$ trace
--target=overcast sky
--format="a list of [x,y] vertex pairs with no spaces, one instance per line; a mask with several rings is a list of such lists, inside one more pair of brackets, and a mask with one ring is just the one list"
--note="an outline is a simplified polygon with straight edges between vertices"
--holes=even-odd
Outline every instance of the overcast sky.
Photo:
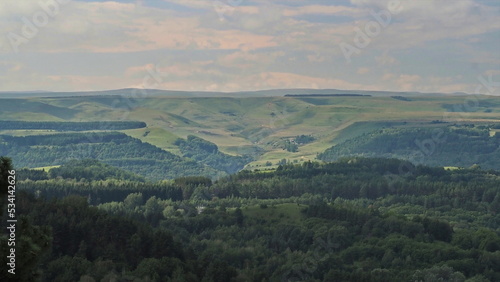
[[275,1],[247,0],[132,0],[126,1],[0,0],[0,91],[49,90],[54,91],[104,90],[130,87],[181,90],[232,91],[280,88],[324,88],[401,91],[482,93],[500,95],[500,0],[279,0]]

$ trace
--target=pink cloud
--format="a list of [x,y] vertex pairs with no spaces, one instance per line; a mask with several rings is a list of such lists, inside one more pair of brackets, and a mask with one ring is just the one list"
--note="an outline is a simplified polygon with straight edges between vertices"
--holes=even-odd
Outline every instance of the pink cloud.
[[362,68],[358,68],[357,73],[362,75],[363,74],[369,73],[370,71],[370,69],[366,67],[360,67]]
[[356,9],[345,6],[340,6],[320,5],[310,5],[294,8],[288,8],[283,11],[283,16],[295,16],[309,14],[328,14],[351,13],[356,13]]

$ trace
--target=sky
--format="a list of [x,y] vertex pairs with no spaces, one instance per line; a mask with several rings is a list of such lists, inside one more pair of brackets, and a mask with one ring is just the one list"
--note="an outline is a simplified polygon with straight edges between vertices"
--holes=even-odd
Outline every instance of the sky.
[[138,88],[198,91],[222,91],[227,92],[272,89],[297,88],[432,92],[500,95],[500,0],[274,0],[121,0],[117,1],[61,0],[1,0],[0,5],[0,91],[84,91],[129,88]]

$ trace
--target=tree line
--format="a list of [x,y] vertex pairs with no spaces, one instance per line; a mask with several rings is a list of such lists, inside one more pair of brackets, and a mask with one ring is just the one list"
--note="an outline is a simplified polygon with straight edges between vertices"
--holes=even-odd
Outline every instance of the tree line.
[[373,131],[343,142],[328,149],[316,157],[320,160],[330,162],[346,156],[378,157],[406,159],[422,164],[433,166],[446,166],[469,167],[475,165],[490,169],[500,169],[500,134],[490,135],[490,130],[499,126],[497,125],[471,125],[463,124],[459,125],[433,126],[409,128],[389,128]]
[[31,167],[40,167],[61,165],[73,159],[96,159],[100,161],[123,169],[145,177],[151,180],[173,179],[180,176],[203,175],[215,178],[227,173],[196,161],[178,156],[135,138],[119,132],[101,132],[99,133],[67,133],[46,135],[18,136],[0,135],[0,154],[8,156],[16,160],[16,168]]
[[67,131],[80,131],[103,130],[124,130],[129,129],[144,128],[147,126],[145,122],[137,121],[107,121],[85,122],[68,122],[28,121],[22,121],[2,120],[0,123],[0,130],[44,130]]
[[[115,179],[113,172],[103,179],[82,179],[77,176],[85,173],[79,165],[67,166],[75,169],[70,178],[52,178],[49,171],[45,180],[20,180],[19,213],[24,217],[28,232],[23,232],[27,253],[33,252],[30,263],[26,263],[26,272],[43,281],[116,280],[145,279],[163,281],[424,281],[500,281],[500,222],[498,215],[500,204],[500,172],[475,168],[454,170],[416,165],[398,159],[372,159],[353,157],[330,163],[307,162],[299,165],[282,165],[273,171],[242,171],[215,181],[205,177],[184,177],[154,183]],[[55,192],[50,197],[36,191]],[[95,203],[94,195],[102,198]]]

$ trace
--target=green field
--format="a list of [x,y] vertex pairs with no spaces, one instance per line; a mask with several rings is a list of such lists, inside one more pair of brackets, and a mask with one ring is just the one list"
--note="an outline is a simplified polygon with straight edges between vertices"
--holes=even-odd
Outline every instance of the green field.
[[120,131],[132,137],[140,139],[144,142],[147,142],[158,147],[173,152],[171,153],[180,154],[178,148],[172,143],[180,137],[162,128],[153,128],[149,127],[147,128],[133,129]]
[[[390,127],[409,127],[427,125],[433,121],[466,122],[500,122],[500,98],[489,96],[448,96],[412,95],[410,101],[404,101],[384,96],[362,97],[259,97],[231,98],[221,97],[203,98],[189,97],[183,98],[161,97],[150,97],[134,100],[116,96],[69,97],[51,98],[1,99],[2,104],[6,105],[0,112],[0,120],[51,121],[98,121],[102,120],[119,121],[143,121],[147,123],[147,128],[124,130],[122,132],[178,155],[180,150],[172,143],[178,138],[185,138],[189,135],[194,135],[217,144],[221,152],[232,155],[242,155],[254,151],[254,161],[249,164],[249,168],[259,167],[270,161],[273,165],[283,159],[299,162],[315,159],[317,154],[336,144],[374,130]],[[298,152],[289,152],[276,145],[282,140],[291,139],[301,134],[314,136],[315,141],[298,147]],[[28,130],[9,130],[0,133],[17,136],[56,133],[52,131]],[[466,101],[477,98],[477,102],[473,108],[466,106]]]

